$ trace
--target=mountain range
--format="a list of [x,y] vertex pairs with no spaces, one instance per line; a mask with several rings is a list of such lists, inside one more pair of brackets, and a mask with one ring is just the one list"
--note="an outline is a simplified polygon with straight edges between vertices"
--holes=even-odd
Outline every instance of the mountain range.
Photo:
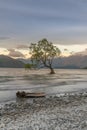
[[2,55],[0,55],[0,67],[9,68],[23,68],[24,67],[24,63],[22,61],[15,59],[12,58],[8,56]]
[[[79,54],[80,55],[74,55],[67,57],[63,57],[55,58],[53,63],[53,67],[56,68],[66,68],[69,69],[67,68],[72,69],[76,69],[83,68],[87,67],[87,55],[83,55]],[[30,60],[31,59],[19,59],[21,58],[17,59],[14,59],[8,56],[2,55],[0,55],[0,67],[15,68],[24,68],[24,65],[27,63],[31,63]]]
[[[53,67],[56,68],[63,68],[76,69],[83,68],[87,67],[87,55],[83,55],[79,54],[78,55],[74,55],[67,57],[63,57],[55,58],[53,63]],[[26,65],[26,63],[30,63],[30,59],[18,59],[21,61],[25,63]]]
[[84,55],[73,55],[68,57],[64,57],[56,58],[54,61],[54,67],[57,68],[68,68],[72,69],[83,68],[87,67],[87,55],[82,56]]

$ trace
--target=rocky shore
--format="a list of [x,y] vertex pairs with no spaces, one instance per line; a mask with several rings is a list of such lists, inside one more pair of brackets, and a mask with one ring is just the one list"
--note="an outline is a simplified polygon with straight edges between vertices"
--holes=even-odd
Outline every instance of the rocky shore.
[[19,100],[17,98],[17,101],[9,103],[7,103],[4,105],[0,106],[0,130],[87,130],[87,93],[85,92],[81,92],[83,93],[73,93],[62,95],[58,97],[56,96],[44,98],[34,99],[25,100],[27,99]]

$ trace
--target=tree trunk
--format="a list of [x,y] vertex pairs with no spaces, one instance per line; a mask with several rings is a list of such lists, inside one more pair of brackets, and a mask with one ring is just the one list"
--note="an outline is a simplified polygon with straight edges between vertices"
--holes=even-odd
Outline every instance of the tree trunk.
[[49,69],[51,70],[50,74],[55,74],[54,69],[52,68]]

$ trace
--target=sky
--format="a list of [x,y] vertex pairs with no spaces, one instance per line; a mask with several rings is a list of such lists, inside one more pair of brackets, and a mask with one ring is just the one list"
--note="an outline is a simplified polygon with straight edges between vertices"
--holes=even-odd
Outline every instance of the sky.
[[42,39],[45,38],[52,42],[59,47],[62,51],[64,55],[67,55],[72,52],[81,52],[86,50],[87,46],[87,0],[0,0],[0,54],[5,54],[14,57],[27,57],[29,56],[29,52],[28,48],[31,42],[37,42]]

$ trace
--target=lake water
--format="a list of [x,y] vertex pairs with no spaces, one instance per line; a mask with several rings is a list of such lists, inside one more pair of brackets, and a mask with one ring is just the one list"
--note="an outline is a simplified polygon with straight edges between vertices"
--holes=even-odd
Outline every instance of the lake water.
[[8,68],[0,68],[0,102],[5,102],[10,100],[14,100],[16,97],[16,92],[19,90],[24,90],[30,92],[44,92],[48,95],[56,94],[61,93],[76,91],[79,91],[87,89],[87,70],[83,70],[63,69],[57,69],[55,70],[56,74],[52,75],[49,74],[49,70],[45,69],[35,70],[28,70],[22,69],[16,68],[18,69]]

